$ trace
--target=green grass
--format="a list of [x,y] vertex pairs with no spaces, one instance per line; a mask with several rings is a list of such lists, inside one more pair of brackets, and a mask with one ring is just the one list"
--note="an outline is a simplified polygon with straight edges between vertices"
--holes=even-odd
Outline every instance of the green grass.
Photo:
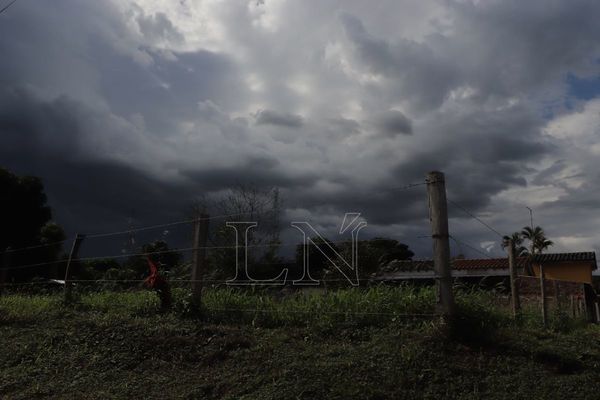
[[81,295],[75,305],[63,305],[60,295],[28,296],[18,294],[0,297],[0,335],[3,347],[0,359],[0,399],[53,398],[117,398],[296,399],[331,398],[335,399],[438,398],[490,399],[519,398],[565,398],[576,399],[597,398],[600,376],[600,328],[554,317],[551,329],[541,329],[535,310],[527,310],[519,323],[512,321],[505,307],[499,307],[492,293],[477,291],[461,291],[456,294],[461,317],[449,325],[441,325],[438,319],[425,316],[409,317],[405,314],[428,314],[434,311],[434,291],[427,289],[378,287],[369,289],[349,289],[320,294],[290,294],[282,298],[268,291],[217,289],[205,292],[203,310],[199,315],[190,312],[188,292],[174,290],[175,306],[172,312],[161,312],[155,294],[146,291],[90,293]]

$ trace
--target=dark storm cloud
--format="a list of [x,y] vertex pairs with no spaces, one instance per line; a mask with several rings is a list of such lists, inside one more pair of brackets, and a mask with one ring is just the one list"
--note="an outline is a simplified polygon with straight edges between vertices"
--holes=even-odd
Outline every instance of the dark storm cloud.
[[427,44],[401,39],[392,44],[387,41],[376,38],[368,33],[361,21],[357,18],[349,14],[342,14],[341,19],[346,35],[354,47],[359,59],[368,69],[372,74],[379,74],[395,80],[394,85],[398,85],[403,97],[409,98],[417,107],[427,109],[435,108],[441,104],[452,87],[456,86],[460,78],[459,73],[453,60],[445,58],[445,54],[435,51]]
[[281,126],[291,128],[299,128],[303,126],[304,122],[302,116],[289,113],[284,113],[272,110],[265,109],[267,110],[261,110],[256,113],[256,125],[268,125]]
[[282,167],[277,159],[266,156],[256,157],[249,157],[237,164],[229,167],[208,167],[201,170],[184,170],[180,172],[192,181],[195,186],[200,187],[204,190],[215,192],[242,185],[248,185],[262,189],[266,189],[274,187],[279,187],[285,189],[299,189],[303,188],[308,189],[319,178],[315,175],[310,173],[300,173],[293,171],[285,171]]
[[400,134],[409,135],[413,133],[412,121],[399,111],[391,110],[380,114],[376,117],[375,124],[379,131],[384,135],[392,137]]
[[[572,233],[578,230],[559,209],[562,200],[572,209],[598,209],[593,200],[597,190],[592,181],[597,155],[578,156],[596,143],[591,138],[578,153],[571,153],[578,139],[558,141],[543,132],[549,121],[540,117],[543,102],[564,103],[566,75],[586,82],[598,74],[600,2],[581,1],[435,2],[415,2],[416,8],[394,1],[366,9],[363,2],[348,1],[343,4],[290,2],[274,8],[225,1],[208,7],[200,2],[115,2],[84,2],[57,0],[50,6],[21,1],[1,17],[0,41],[3,57],[0,67],[0,164],[20,172],[43,177],[58,220],[70,229],[111,230],[136,210],[137,218],[150,222],[177,219],[187,203],[201,194],[210,194],[240,184],[255,184],[262,188],[280,186],[288,209],[304,209],[324,218],[356,210],[381,229],[396,223],[412,233],[427,231],[427,203],[424,185],[408,190],[394,190],[408,183],[422,182],[427,170],[445,171],[449,198],[478,213],[508,206],[496,200],[506,189],[553,183],[554,177],[568,174],[584,177],[587,184],[544,206],[557,225],[562,220]],[[492,220],[508,231],[522,222],[509,216]],[[468,240],[475,243],[486,236],[475,230],[464,230]]]
[[[479,111],[460,116],[439,114],[439,119],[444,125],[433,129],[443,132],[445,138],[439,138],[439,142],[430,142],[427,147],[398,163],[395,175],[406,181],[422,179],[423,171],[439,170],[444,171],[447,177],[449,196],[473,210],[477,210],[489,204],[491,197],[501,191],[512,186],[526,186],[526,181],[523,176],[529,169],[528,164],[557,150],[549,142],[540,135],[542,120],[529,110],[516,107],[493,113]],[[519,131],[519,135],[510,134]]]

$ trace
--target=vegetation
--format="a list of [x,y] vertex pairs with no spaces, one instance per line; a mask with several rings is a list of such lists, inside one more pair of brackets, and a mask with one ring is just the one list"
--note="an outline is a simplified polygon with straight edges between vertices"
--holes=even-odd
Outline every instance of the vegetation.
[[521,233],[522,237],[530,242],[529,253],[532,254],[540,254],[554,244],[551,240],[547,239],[545,233],[541,227],[537,226],[534,228],[528,227],[524,227]]
[[[18,176],[0,167],[0,221],[2,221],[2,230],[0,230],[0,253],[5,250],[64,241],[65,235],[61,227],[51,221],[52,215],[51,210],[47,203],[47,199],[42,182],[40,178],[29,176]],[[3,258],[2,262],[19,265],[51,261],[58,259],[62,250],[62,244],[59,243],[53,246],[33,249],[25,253],[21,252],[7,253],[10,255]],[[14,281],[22,281],[30,279],[34,276],[47,276],[49,271],[43,268],[31,268],[31,269],[15,271],[11,276]]]
[[196,398],[217,399],[330,398],[334,399],[439,398],[493,399],[516,398],[559,398],[584,399],[597,397],[600,359],[600,329],[569,319],[554,318],[552,330],[543,330],[537,316],[526,311],[521,322],[514,322],[492,294],[476,290],[459,290],[456,297],[460,312],[458,319],[446,325],[427,315],[408,317],[407,313],[427,314],[433,311],[434,290],[404,287],[338,290],[324,294],[295,293],[284,297],[262,290],[211,289],[204,296],[204,313],[199,317],[187,312],[188,291],[175,290],[175,312],[161,312],[157,297],[149,291],[92,293],[81,296],[74,306],[63,306],[59,296],[35,296],[13,295],[0,297],[0,333],[6,350],[0,358],[0,397],[8,399],[52,398]]
[[[515,247],[515,252],[518,257],[527,256],[541,253],[551,247],[554,243],[546,237],[544,230],[541,227],[537,226],[533,228],[526,226],[522,230],[521,232],[514,232],[511,236],[506,235],[503,237],[502,244],[502,248],[507,248],[509,245],[509,241],[512,240]],[[529,247],[524,246],[525,241],[529,241]]]

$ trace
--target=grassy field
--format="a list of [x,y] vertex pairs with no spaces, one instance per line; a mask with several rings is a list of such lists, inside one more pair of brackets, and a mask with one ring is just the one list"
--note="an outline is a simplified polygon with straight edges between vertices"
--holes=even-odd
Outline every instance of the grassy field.
[[205,308],[199,316],[190,308],[187,291],[176,290],[174,311],[160,312],[156,296],[151,292],[92,293],[81,296],[74,305],[65,306],[58,295],[11,295],[0,297],[0,336],[3,349],[0,358],[0,399],[51,398],[79,398],[298,399],[376,399],[399,398],[529,399],[556,398],[587,399],[598,398],[600,390],[600,328],[558,315],[553,317],[551,329],[541,329],[537,315],[527,311],[520,322],[512,321],[489,293],[475,291],[458,293],[457,300],[462,314],[455,323],[443,325],[432,316],[434,295],[432,290],[403,287],[335,291],[325,294],[275,296],[262,292],[226,290],[208,290],[205,296]]

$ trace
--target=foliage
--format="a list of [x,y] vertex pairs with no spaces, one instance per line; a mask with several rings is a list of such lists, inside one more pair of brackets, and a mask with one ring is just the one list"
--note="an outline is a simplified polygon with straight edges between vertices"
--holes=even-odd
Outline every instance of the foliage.
[[527,226],[522,229],[521,235],[524,240],[528,240],[530,243],[529,254],[541,254],[545,250],[552,246],[554,243],[546,237],[545,233],[541,227],[537,226],[533,229]]
[[39,244],[40,230],[51,218],[51,209],[46,205],[47,200],[43,185],[40,178],[29,176],[20,177],[4,169],[0,168],[0,203],[0,219],[4,227],[0,232],[0,250],[9,247],[15,248]]
[[[281,200],[278,188],[262,189],[254,185],[238,185],[220,197],[204,201],[195,207],[196,212],[210,210],[217,215],[233,215],[236,222],[254,222],[258,225],[248,230],[247,242],[248,246],[248,269],[255,279],[268,278],[274,278],[277,274],[270,276],[265,276],[269,271],[265,271],[264,265],[273,265],[282,261],[277,255],[280,244],[280,232]],[[222,248],[210,250],[208,257],[214,277],[231,279],[235,276],[236,260],[235,250],[231,247],[236,246],[236,232],[234,228],[226,225],[225,220],[232,220],[228,218],[211,220],[209,240],[211,246]],[[239,230],[246,229],[239,226]]]
[[304,259],[304,255],[306,254],[309,272],[311,277],[318,280],[323,278],[326,273],[334,271],[335,269],[334,263],[340,262],[336,253],[340,253],[338,246],[327,238],[313,237],[308,240],[306,244],[297,244],[295,256],[297,269],[293,275],[293,279],[300,279],[302,275]]
[[[64,240],[64,233],[60,227],[54,223],[50,222],[52,215],[51,210],[47,203],[47,199],[41,179],[37,177],[27,176],[18,176],[0,167],[0,221],[2,221],[2,229],[0,233],[0,252],[8,248],[13,249],[55,242]],[[12,265],[34,264],[44,262],[54,261],[59,257],[62,247],[58,244],[55,246],[33,249],[29,251],[9,253],[3,261]],[[9,281],[24,281],[36,276],[47,276],[56,269],[40,268],[28,268],[30,269],[11,270],[9,274]]]
[[503,236],[501,246],[504,250],[509,247],[509,241],[512,240],[514,245],[515,251],[515,256],[520,257],[526,256],[529,254],[529,250],[523,245],[524,239],[520,232],[515,232],[509,236],[507,235]]

